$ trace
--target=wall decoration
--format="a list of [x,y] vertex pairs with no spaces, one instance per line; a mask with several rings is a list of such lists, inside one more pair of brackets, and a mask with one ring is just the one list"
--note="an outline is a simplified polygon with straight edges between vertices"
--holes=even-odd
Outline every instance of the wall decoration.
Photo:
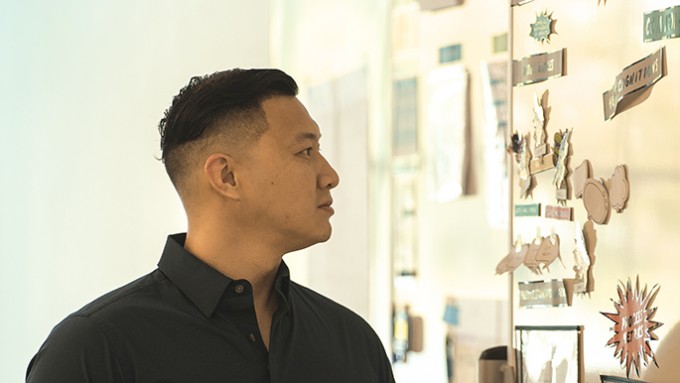
[[647,383],[644,381],[634,379],[624,378],[615,376],[607,375],[600,375],[601,383]]
[[596,260],[595,250],[597,243],[597,237],[593,222],[589,220],[584,224],[582,232],[584,241],[585,241],[586,253],[589,258],[589,266],[587,270],[587,277],[586,292],[589,293],[593,292],[595,289],[595,280],[593,271]]
[[549,79],[560,77],[566,74],[565,70],[564,61],[566,54],[566,48],[557,51],[548,53],[540,53],[525,57],[519,60],[513,60],[513,86],[527,85],[548,80]]
[[429,138],[427,164],[429,172],[429,187],[431,196],[438,202],[445,202],[450,201],[469,191],[468,178],[468,169],[470,160],[468,126],[469,98],[468,85],[469,73],[462,65],[441,66],[430,72],[427,79],[426,104],[426,119]]
[[514,210],[514,217],[539,217],[541,214],[541,203],[536,203],[534,204],[516,204]]
[[545,218],[570,221],[573,219],[573,208],[569,207],[558,206],[546,205],[545,212]]
[[514,157],[517,167],[520,190],[520,197],[524,199],[531,195],[532,190],[535,185],[535,181],[530,171],[530,164],[532,156],[528,148],[529,134],[521,136],[516,132],[511,137],[512,142],[509,149],[514,153],[513,157]]
[[561,258],[560,251],[560,239],[558,235],[553,232],[549,236],[541,238],[541,242],[539,248],[539,250],[536,256],[536,260],[543,270],[550,271],[550,267],[553,262],[558,259],[564,265]]
[[607,224],[610,216],[610,210],[613,208],[616,212],[620,213],[626,208],[630,192],[627,165],[620,165],[616,167],[611,178],[607,180],[588,178],[583,183],[583,178],[587,175],[591,174],[590,163],[586,160],[575,170],[574,183],[576,185],[576,194],[582,197],[589,219],[599,224]]
[[664,324],[653,320],[658,308],[651,306],[659,291],[659,286],[655,285],[648,291],[646,284],[641,292],[639,275],[633,287],[630,277],[625,285],[622,281],[617,288],[618,301],[613,301],[616,313],[600,313],[614,322],[613,335],[606,345],[615,348],[614,356],[619,359],[622,368],[626,369],[626,376],[630,377],[632,370],[640,377],[640,370],[642,366],[646,367],[651,361],[658,367],[654,353],[650,346],[650,342],[659,339],[654,331]]
[[549,153],[550,147],[547,141],[546,124],[545,111],[543,105],[544,98],[547,98],[547,91],[539,98],[535,93],[533,99],[533,116],[532,120],[533,130],[533,137],[534,147],[532,152],[534,157],[539,158]]
[[584,381],[583,360],[583,326],[515,326],[515,342],[517,349],[517,370],[519,383],[545,382],[579,383]]
[[484,111],[484,135],[483,140],[484,150],[483,155],[487,185],[496,185],[492,188],[486,188],[487,215],[490,226],[497,228],[506,228],[508,224],[508,211],[510,204],[507,197],[510,190],[508,170],[508,163],[509,157],[506,151],[508,144],[507,117],[508,64],[507,60],[487,62],[481,63],[481,72],[483,89]]
[[554,167],[554,156],[552,152],[551,147],[548,141],[546,129],[546,108],[543,106],[547,103],[548,91],[545,91],[540,98],[534,94],[534,101],[532,125],[533,125],[533,147],[532,154],[534,159],[530,161],[530,173],[533,175]]
[[588,218],[599,224],[608,224],[610,213],[611,208],[610,204],[609,195],[603,181],[593,178],[589,178],[586,182],[584,186],[582,199],[586,210],[588,214]]
[[462,45],[459,43],[443,46],[439,50],[439,63],[442,64],[451,63],[462,60]]
[[577,222],[576,227],[575,240],[574,238],[575,245],[573,250],[574,262],[573,269],[575,273],[573,291],[577,294],[582,294],[587,292],[586,288],[587,284],[587,271],[590,266],[590,259],[588,255],[583,236],[583,234],[580,227]]
[[595,232],[593,227],[593,223],[589,219],[582,229],[578,221],[575,226],[575,244],[573,252],[574,258],[574,264],[573,269],[575,273],[574,282],[574,293],[581,294],[590,293],[594,291],[594,280],[593,267],[595,263],[594,247],[596,242]]
[[576,198],[581,198],[582,196],[586,180],[592,177],[592,167],[590,161],[586,159],[578,166],[574,169],[573,180],[574,194]]
[[420,6],[421,10],[428,10],[433,11],[442,9],[463,4],[463,0],[420,0]]
[[501,274],[514,271],[518,267],[523,264],[525,258],[528,252],[529,248],[529,244],[523,244],[518,240],[510,251],[498,264],[496,268],[496,274]]
[[552,13],[547,15],[547,11],[543,11],[542,13],[536,15],[536,21],[530,25],[531,29],[530,36],[536,40],[542,43],[550,43],[550,35],[555,33],[554,26],[555,20],[552,19]]
[[616,115],[643,101],[649,96],[649,92],[642,92],[645,90],[650,90],[653,85],[666,75],[665,58],[665,46],[657,51],[626,67],[616,78],[613,87],[603,93],[604,113],[605,120],[610,120]]
[[496,267],[496,274],[500,274],[513,271],[522,264],[528,268],[534,274],[539,275],[546,271],[550,272],[550,267],[558,258],[564,267],[560,252],[560,238],[554,231],[548,236],[541,237],[539,234],[531,243],[525,244],[518,239],[513,247],[505,257],[500,261]]
[[556,188],[556,199],[564,205],[569,198],[569,185],[568,178],[569,170],[568,166],[570,154],[570,140],[573,129],[564,131],[557,132],[554,137],[555,143],[553,148],[557,155],[555,175],[553,179],[553,184]]
[[392,249],[395,275],[400,276],[417,276],[418,254],[418,229],[417,188],[417,177],[411,174],[398,174],[393,176],[393,199],[392,222],[393,242]]
[[392,152],[392,156],[400,156],[417,154],[418,149],[417,132],[417,79],[414,77],[395,81],[393,86],[394,98]]
[[665,39],[680,37],[680,5],[676,5],[662,10],[657,10],[644,13],[643,18],[643,42],[650,42]]
[[540,263],[538,260],[539,251],[541,250],[542,238],[538,237],[532,241],[529,245],[528,251],[524,258],[523,264],[533,273],[538,275],[541,274]]
[[526,308],[564,307],[568,305],[569,301],[567,295],[567,290],[564,281],[556,279],[548,281],[518,282],[519,298],[519,307]]
[[629,197],[630,189],[628,178],[628,171],[626,165],[620,165],[615,168],[614,173],[611,178],[607,182],[607,187],[612,207],[617,213],[621,213],[626,208]]

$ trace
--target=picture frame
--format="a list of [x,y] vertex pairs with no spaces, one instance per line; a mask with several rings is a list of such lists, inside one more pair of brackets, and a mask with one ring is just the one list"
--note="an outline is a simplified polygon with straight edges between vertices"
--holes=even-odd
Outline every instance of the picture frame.
[[515,344],[517,356],[517,383],[548,383],[552,382],[563,383],[584,383],[583,352],[583,326],[515,326]]

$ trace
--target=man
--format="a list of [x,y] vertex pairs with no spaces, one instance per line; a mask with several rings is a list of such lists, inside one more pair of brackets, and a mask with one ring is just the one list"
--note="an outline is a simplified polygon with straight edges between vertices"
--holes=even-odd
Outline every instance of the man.
[[194,78],[178,94],[159,125],[164,164],[187,212],[188,233],[169,236],[157,270],[92,302],[57,325],[29,365],[26,382],[138,382],[238,382],[327,383],[394,382],[391,367],[379,339],[367,323],[346,308],[290,280],[282,255],[327,240],[331,234],[329,219],[333,213],[331,190],[338,185],[339,177],[319,151],[320,130],[296,96],[298,90],[295,81],[280,70],[237,69]]

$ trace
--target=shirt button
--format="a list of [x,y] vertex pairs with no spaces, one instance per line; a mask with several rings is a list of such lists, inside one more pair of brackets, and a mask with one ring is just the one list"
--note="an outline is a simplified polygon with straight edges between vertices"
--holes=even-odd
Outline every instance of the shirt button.
[[252,333],[251,332],[248,336],[248,339],[253,343],[255,343],[256,339],[255,335]]
[[237,294],[242,294],[244,291],[244,286],[241,284],[237,284],[234,289]]

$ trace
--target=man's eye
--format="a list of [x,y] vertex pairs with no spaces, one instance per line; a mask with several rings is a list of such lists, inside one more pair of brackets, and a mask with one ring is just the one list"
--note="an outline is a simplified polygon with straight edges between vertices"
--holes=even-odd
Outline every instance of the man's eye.
[[313,148],[312,149],[311,147],[306,149],[301,153],[303,153],[307,156],[311,157]]

